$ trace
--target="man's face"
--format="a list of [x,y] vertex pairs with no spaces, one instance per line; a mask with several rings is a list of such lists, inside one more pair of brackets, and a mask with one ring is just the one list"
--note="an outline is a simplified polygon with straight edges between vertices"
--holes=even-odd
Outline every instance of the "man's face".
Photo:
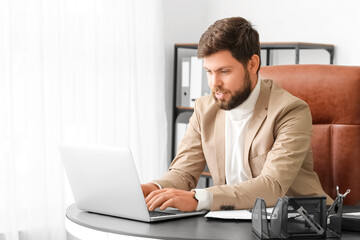
[[229,51],[220,51],[204,58],[204,67],[207,72],[208,83],[212,92],[213,98],[218,102],[221,109],[228,110],[235,108],[244,102],[248,98],[250,94],[252,89],[252,85],[249,74],[248,69],[243,66],[240,62],[233,57]]

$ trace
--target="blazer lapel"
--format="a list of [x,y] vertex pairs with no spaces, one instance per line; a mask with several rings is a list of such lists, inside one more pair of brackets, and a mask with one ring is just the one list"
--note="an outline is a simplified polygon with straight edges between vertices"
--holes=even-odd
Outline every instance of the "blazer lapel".
[[243,166],[246,173],[249,179],[253,177],[252,174],[249,163],[249,158],[250,148],[254,138],[267,115],[268,104],[270,95],[270,87],[263,81],[261,81],[260,91],[258,99],[255,106],[253,114],[249,122],[249,123],[245,139],[244,156],[243,158],[244,162]]
[[225,112],[226,111],[219,109],[216,114],[215,129],[215,155],[217,164],[219,184],[225,184],[225,115],[226,117]]

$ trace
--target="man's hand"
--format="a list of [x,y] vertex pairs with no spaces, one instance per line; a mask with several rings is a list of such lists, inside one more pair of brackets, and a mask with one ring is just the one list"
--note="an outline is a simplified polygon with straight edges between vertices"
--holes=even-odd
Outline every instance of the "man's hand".
[[159,188],[156,184],[152,183],[147,183],[145,184],[141,184],[141,186],[143,193],[144,197],[147,197],[152,191],[159,190]]
[[149,211],[153,211],[154,209],[158,207],[162,210],[166,209],[168,207],[173,207],[185,212],[190,211],[195,211],[199,202],[194,198],[195,192],[193,191],[187,191],[170,188],[166,188],[164,189],[152,191],[145,199]]

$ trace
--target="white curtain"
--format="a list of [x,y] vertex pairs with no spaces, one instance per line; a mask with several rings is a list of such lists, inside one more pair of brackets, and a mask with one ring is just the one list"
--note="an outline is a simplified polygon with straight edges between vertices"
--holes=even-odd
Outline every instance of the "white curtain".
[[66,179],[57,147],[59,143],[90,144],[131,147],[142,183],[161,176],[167,169],[166,145],[165,86],[162,13],[161,0],[0,0],[0,239],[12,240],[23,239],[30,240],[65,239],[64,218],[64,210],[72,196],[67,197]]

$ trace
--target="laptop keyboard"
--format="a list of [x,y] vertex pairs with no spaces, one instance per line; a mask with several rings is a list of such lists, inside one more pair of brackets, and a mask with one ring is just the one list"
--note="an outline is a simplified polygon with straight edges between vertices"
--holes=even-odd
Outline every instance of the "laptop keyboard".
[[150,217],[156,217],[163,216],[176,215],[176,213],[163,212],[159,211],[150,211],[149,214],[150,212]]

